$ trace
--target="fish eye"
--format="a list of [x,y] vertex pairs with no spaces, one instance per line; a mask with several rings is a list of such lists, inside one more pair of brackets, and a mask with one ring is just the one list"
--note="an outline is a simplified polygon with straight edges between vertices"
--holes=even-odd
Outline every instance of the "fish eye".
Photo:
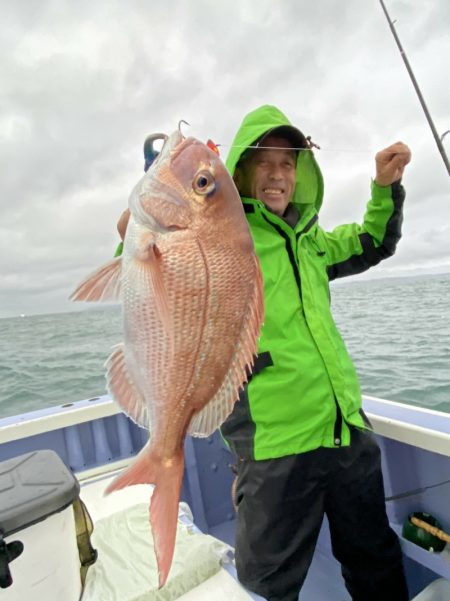
[[200,170],[195,176],[193,183],[193,188],[196,193],[202,195],[207,195],[214,191],[216,185],[215,180],[213,176],[209,171],[205,170]]

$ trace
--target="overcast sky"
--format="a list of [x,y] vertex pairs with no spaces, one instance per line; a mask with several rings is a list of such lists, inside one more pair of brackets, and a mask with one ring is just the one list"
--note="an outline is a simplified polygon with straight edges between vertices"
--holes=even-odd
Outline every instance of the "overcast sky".
[[[1,0],[0,43],[0,316],[72,310],[78,307],[65,300],[82,277],[111,258],[119,240],[115,223],[127,204],[129,192],[143,172],[142,144],[147,134],[157,131],[172,132],[182,118],[192,125],[184,131],[204,141],[209,138],[223,145],[223,157],[244,114],[262,104],[275,104],[322,148],[316,155],[325,177],[325,199],[321,215],[322,226],[330,229],[341,223],[361,220],[367,200],[376,151],[400,139],[412,148],[413,159],[403,179],[407,192],[403,238],[394,257],[371,271],[371,277],[450,272],[450,181],[378,0],[127,0],[13,0]],[[440,134],[450,129],[450,87],[448,81],[450,54],[450,2],[446,0],[385,0]],[[443,142],[450,156],[450,133]]]

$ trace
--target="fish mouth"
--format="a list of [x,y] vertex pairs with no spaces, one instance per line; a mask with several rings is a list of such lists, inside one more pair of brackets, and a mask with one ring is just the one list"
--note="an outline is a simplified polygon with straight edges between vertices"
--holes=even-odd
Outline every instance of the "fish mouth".
[[189,147],[195,145],[203,145],[198,140],[192,137],[185,138],[181,134],[181,139],[174,149],[171,151],[170,158],[171,164],[178,157],[182,154],[184,150]]
[[167,137],[156,160],[160,163],[164,161],[168,157],[171,163],[175,160],[188,148],[195,145],[200,146],[204,145],[198,140],[192,137],[184,137],[180,130],[176,130],[171,135]]
[[179,130],[175,130],[170,136],[168,136],[163,145],[158,159],[162,160],[169,156],[171,157],[173,152],[177,150],[178,146],[183,142],[185,138]]

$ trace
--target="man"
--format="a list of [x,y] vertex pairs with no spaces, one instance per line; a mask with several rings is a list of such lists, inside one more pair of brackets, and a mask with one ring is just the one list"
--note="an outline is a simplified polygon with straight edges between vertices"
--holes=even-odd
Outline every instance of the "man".
[[263,273],[265,301],[265,321],[260,336],[258,356],[251,379],[220,430],[238,459],[236,557],[239,580],[247,587],[270,601],[295,601],[308,571],[324,514],[328,517],[334,556],[340,561],[345,582],[354,601],[406,601],[408,597],[399,543],[386,517],[379,448],[365,423],[361,407],[361,395],[356,372],[331,316],[328,280],[362,272],[393,254],[400,236],[404,191],[399,181],[411,155],[408,147],[399,142],[376,154],[376,175],[362,225],[344,225],[327,234],[317,225],[323,193],[323,178],[305,136],[274,106],[262,106],[246,116],[234,140],[226,163],[240,193]]
[[[340,561],[346,585],[354,601],[404,601],[408,599],[399,543],[386,518],[379,448],[365,424],[357,375],[332,318],[329,300],[329,280],[363,271],[392,255],[400,236],[404,191],[399,181],[410,158],[410,150],[400,142],[376,154],[376,176],[362,226],[344,225],[327,234],[317,225],[323,193],[323,178],[305,136],[275,107],[265,105],[245,116],[226,161],[241,196],[263,273],[265,298],[265,319],[252,376],[228,420],[221,426],[222,433],[238,458],[236,560],[239,579],[247,587],[270,601],[296,601],[309,567],[324,514],[328,516],[334,556]],[[126,211],[118,224],[122,239],[129,216]]]

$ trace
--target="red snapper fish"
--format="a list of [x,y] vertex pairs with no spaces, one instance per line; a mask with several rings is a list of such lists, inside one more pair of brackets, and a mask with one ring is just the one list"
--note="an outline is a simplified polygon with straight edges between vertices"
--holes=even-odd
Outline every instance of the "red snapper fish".
[[203,438],[212,434],[230,413],[252,366],[263,316],[263,290],[261,273],[239,195],[230,176],[216,153],[194,138],[185,138],[177,130],[166,141],[156,161],[135,187],[129,199],[130,218],[124,242],[123,255],[109,262],[81,283],[71,296],[73,300],[96,301],[120,299],[122,304],[124,343],[115,347],[107,362],[107,389],[129,418],[150,431],[150,441],[129,467],[110,484],[106,493],[134,484],[151,483],[155,485],[150,504],[150,519],[158,567],[160,588],[166,582],[172,562],[184,465],[183,445],[186,434]]

